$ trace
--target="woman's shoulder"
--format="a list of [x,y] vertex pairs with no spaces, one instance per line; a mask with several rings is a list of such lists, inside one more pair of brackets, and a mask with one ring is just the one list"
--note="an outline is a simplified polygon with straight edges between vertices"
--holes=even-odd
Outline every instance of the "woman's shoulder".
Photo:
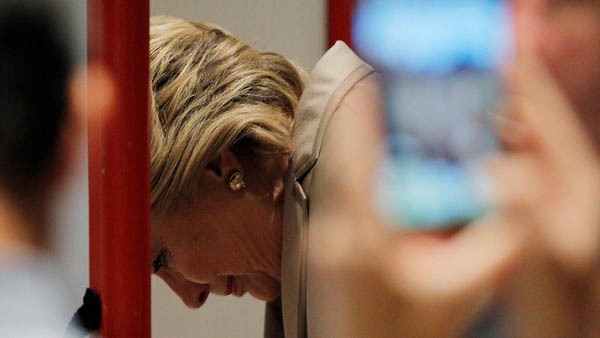
[[323,55],[317,62],[310,73],[311,82],[318,80],[320,81],[327,80],[331,81],[340,76],[346,75],[347,71],[366,64],[348,45],[342,41],[336,41]]
[[294,150],[292,157],[292,169],[296,177],[302,177],[314,164],[319,155],[320,145],[330,119],[345,97],[358,82],[370,74],[374,72],[373,68],[361,59],[342,41],[337,41],[320,59],[312,70],[308,81],[297,108],[292,139]]
[[[294,149],[290,162],[290,174],[294,184],[286,186],[286,220],[284,224],[282,251],[282,296],[283,320],[286,324],[286,337],[306,337],[305,329],[315,330],[315,326],[307,325],[306,318],[312,314],[307,307],[306,299],[311,296],[307,289],[307,272],[306,267],[308,228],[299,225],[308,221],[308,198],[311,198],[310,204],[311,216],[319,203],[319,197],[323,197],[322,189],[313,194],[310,188],[312,179],[316,177],[324,178],[318,172],[326,175],[329,171],[318,170],[317,160],[324,163],[329,163],[330,159],[320,158],[323,144],[325,148],[324,157],[328,157],[333,144],[325,145],[323,141],[342,128],[349,125],[345,118],[341,121],[338,116],[346,117],[350,115],[360,117],[347,108],[363,100],[366,88],[371,88],[373,69],[363,61],[343,42],[338,42],[324,54],[312,71],[308,82],[298,105],[292,138]],[[362,137],[359,132],[356,137]],[[313,324],[317,320],[313,317]]]

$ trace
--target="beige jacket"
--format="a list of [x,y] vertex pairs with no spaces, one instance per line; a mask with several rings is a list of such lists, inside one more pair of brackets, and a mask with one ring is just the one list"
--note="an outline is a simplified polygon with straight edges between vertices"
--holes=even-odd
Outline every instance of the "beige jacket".
[[373,74],[373,69],[360,59],[342,42],[337,42],[318,62],[311,73],[309,82],[306,87],[299,104],[292,136],[295,150],[290,161],[290,171],[286,187],[282,250],[281,297],[267,304],[265,323],[265,338],[285,337],[289,338],[320,337],[322,319],[316,305],[319,301],[319,278],[307,262],[308,250],[313,240],[309,231],[314,214],[326,210],[328,203],[334,203],[327,182],[335,180],[336,156],[327,156],[346,149],[332,149],[332,144],[339,148],[340,141],[328,142],[332,129],[338,130],[338,138],[347,120],[369,112],[377,103],[377,83]]

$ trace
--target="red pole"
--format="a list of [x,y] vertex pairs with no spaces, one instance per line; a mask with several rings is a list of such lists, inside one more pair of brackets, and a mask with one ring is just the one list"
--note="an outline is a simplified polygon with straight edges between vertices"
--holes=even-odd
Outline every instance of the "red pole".
[[356,0],[329,0],[328,11],[328,36],[329,48],[338,40],[341,40],[348,44],[352,48],[351,34],[352,20],[352,14]]
[[89,159],[90,226],[90,286],[100,294],[102,304],[102,317],[101,336],[106,337],[151,337],[150,313],[150,243],[149,132],[148,124],[149,92],[149,0],[88,0],[88,59],[105,63],[115,79],[117,101],[110,119],[101,126],[90,124],[88,133]]

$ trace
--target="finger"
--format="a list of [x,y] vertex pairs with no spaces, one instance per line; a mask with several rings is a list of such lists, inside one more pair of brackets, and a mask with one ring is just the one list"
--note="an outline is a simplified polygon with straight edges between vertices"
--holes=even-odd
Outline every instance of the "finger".
[[501,109],[499,113],[493,116],[493,122],[497,136],[501,144],[503,150],[510,151],[518,151],[527,148],[531,143],[531,139],[524,124],[517,120],[517,116],[514,112],[513,104],[510,103],[511,100],[509,96],[505,105],[506,106]]
[[589,183],[581,175],[568,178],[576,182],[567,187],[560,187],[568,183],[560,183],[544,172],[545,166],[537,154],[519,153],[499,155],[487,160],[486,167],[494,185],[494,201],[496,210],[502,212],[520,213],[520,217],[529,224],[536,233],[537,238],[566,271],[577,274],[584,272],[593,264],[598,251],[600,216],[597,210],[597,204],[600,199],[600,189],[596,188],[594,183]]
[[503,154],[494,156],[486,159],[484,163],[485,168],[493,185],[493,200],[495,211],[503,211],[512,210],[510,212],[526,210],[536,206],[543,193],[543,184],[545,183],[540,174],[540,160],[533,154],[525,153]]
[[499,285],[506,277],[512,266],[516,263],[524,245],[526,237],[526,233],[520,225],[498,217],[490,217],[477,224],[470,225],[461,232],[448,240],[436,245],[423,245],[419,242],[405,240],[398,242],[389,269],[390,282],[405,293],[416,297],[436,299],[453,297],[462,301],[476,300],[483,295],[493,294]]
[[[521,247],[519,236],[503,224],[490,222],[472,227],[454,235],[416,233],[388,236],[370,220],[371,227],[351,227],[359,219],[349,212],[336,215],[324,215],[315,229],[318,237],[327,239],[310,248],[312,265],[328,282],[327,304],[334,303],[340,310],[328,312],[343,314],[336,321],[343,326],[348,317],[361,318],[360,322],[350,321],[351,332],[358,332],[367,323],[386,323],[388,329],[375,336],[397,336],[393,332],[411,332],[415,336],[447,336],[461,331],[467,327],[477,313],[491,301],[497,289],[516,261]],[[376,326],[362,332],[379,332]],[[428,322],[422,322],[423,316],[428,316]],[[398,330],[389,331],[392,327]]]
[[552,179],[545,183],[554,185],[553,193],[557,196],[546,196],[551,208],[558,208],[554,210],[539,211],[540,216],[539,229],[540,237],[550,252],[567,271],[578,273],[585,271],[594,261],[600,248],[600,224],[596,205],[600,199],[600,166],[592,138],[573,108],[569,101],[544,65],[531,50],[523,49],[517,59],[515,82],[518,98],[520,117],[530,132],[540,155],[544,158],[545,166],[540,168]]
[[564,193],[558,204],[552,202],[552,197],[549,197],[549,208],[539,209],[537,216],[539,225],[537,228],[538,238],[548,252],[562,267],[563,271],[575,278],[586,276],[592,269],[596,269],[599,255],[600,223],[600,216],[598,212],[599,190],[592,185],[588,186],[581,184],[578,191],[572,192],[568,191]]
[[539,149],[562,173],[571,175],[582,172],[586,168],[598,168],[593,142],[587,130],[575,112],[569,101],[543,63],[537,58],[533,52],[523,49],[517,58],[515,70],[514,82],[517,107],[520,119],[532,135]]

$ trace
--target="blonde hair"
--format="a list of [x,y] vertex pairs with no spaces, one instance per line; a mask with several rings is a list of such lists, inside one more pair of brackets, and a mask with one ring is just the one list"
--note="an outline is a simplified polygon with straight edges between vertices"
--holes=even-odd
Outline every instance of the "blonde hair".
[[265,157],[282,156],[291,153],[291,134],[296,106],[303,90],[306,73],[278,54],[258,50],[247,45],[214,25],[161,16],[151,18],[150,31],[150,72],[152,95],[151,122],[151,203],[153,215],[162,215],[176,208],[182,199],[193,199],[201,170],[222,152],[242,140],[247,141],[256,155]]

